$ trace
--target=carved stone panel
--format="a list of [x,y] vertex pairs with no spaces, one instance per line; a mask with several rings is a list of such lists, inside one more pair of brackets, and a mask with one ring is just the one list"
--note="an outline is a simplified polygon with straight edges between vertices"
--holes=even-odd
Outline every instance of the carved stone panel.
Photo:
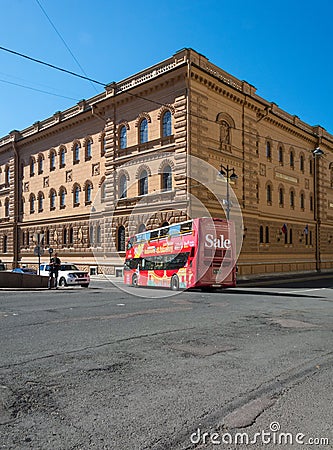
[[66,182],[72,182],[72,170],[68,170],[67,172],[66,170]]

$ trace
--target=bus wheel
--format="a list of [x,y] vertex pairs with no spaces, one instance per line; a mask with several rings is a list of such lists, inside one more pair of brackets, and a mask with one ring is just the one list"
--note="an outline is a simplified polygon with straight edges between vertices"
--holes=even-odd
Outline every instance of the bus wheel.
[[179,279],[177,275],[173,275],[171,279],[170,287],[172,289],[170,290],[177,291],[179,290]]
[[135,273],[132,278],[132,286],[134,287],[138,287],[138,277]]

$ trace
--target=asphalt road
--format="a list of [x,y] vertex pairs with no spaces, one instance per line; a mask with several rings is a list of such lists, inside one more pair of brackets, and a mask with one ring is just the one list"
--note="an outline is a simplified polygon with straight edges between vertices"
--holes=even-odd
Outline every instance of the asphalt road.
[[89,289],[73,288],[45,291],[0,291],[0,448],[20,450],[25,449],[62,450],[77,449],[154,450],[201,449],[313,448],[333,449],[332,421],[333,415],[332,363],[333,359],[332,340],[333,283],[327,278],[306,285],[305,281],[269,284],[253,287],[242,284],[238,288],[215,293],[185,292],[170,296],[170,291],[143,289],[122,290],[122,284],[112,285],[108,281],[94,280]]

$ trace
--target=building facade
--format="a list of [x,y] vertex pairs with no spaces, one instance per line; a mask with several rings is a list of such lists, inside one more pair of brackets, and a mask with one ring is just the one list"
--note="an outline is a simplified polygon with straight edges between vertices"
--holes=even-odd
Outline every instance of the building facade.
[[20,131],[13,131],[0,139],[0,258],[10,267],[24,264],[37,265],[34,251],[39,240],[46,253],[41,258],[48,258],[47,249],[51,247],[60,254],[62,260],[74,262],[83,268],[95,267],[98,271],[110,274],[120,273],[127,238],[136,232],[185,220],[195,214],[192,199],[199,199],[213,216],[223,214],[209,185],[200,185],[190,177],[191,158],[199,158],[219,172],[221,167],[231,167],[239,178],[229,182],[241,208],[243,219],[242,237],[243,243],[238,263],[240,275],[247,276],[265,273],[323,270],[333,268],[333,136],[319,126],[311,126],[282,110],[277,105],[258,96],[253,86],[228,74],[192,49],[183,49],[170,58],[120,82],[108,85],[102,93]]

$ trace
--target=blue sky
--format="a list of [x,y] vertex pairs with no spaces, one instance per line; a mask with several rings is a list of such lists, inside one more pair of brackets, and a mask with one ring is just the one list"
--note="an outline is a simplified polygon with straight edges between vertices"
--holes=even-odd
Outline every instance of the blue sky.
[[[41,9],[41,5],[88,77],[104,83],[119,81],[163,60],[168,58],[181,48],[190,47],[206,56],[210,61],[238,78],[255,85],[258,94],[291,114],[295,114],[311,125],[320,125],[333,135],[333,115],[331,111],[333,100],[332,65],[332,31],[333,3],[329,0],[280,1],[276,2],[239,0],[234,2],[222,0],[189,1],[175,0],[160,2],[149,0],[142,2],[129,0],[123,3],[112,0],[0,0],[1,11],[0,46],[13,50],[81,74],[83,73]],[[21,130],[52,115],[56,111],[71,107],[83,98],[89,98],[102,91],[103,87],[42,66],[0,50],[0,137],[15,129]],[[55,94],[51,95],[17,86],[21,85]]]

